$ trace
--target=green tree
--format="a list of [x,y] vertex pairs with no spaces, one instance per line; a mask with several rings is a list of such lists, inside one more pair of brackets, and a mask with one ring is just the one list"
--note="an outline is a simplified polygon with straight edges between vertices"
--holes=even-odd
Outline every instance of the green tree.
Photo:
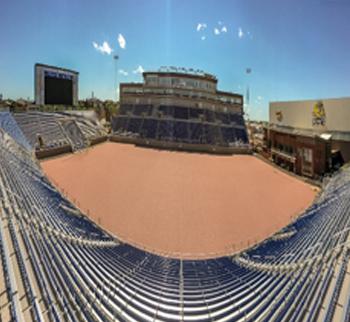
[[119,102],[115,102],[111,100],[106,100],[105,102],[104,100],[104,105],[106,121],[110,121],[111,116],[113,116],[117,114],[119,110]]

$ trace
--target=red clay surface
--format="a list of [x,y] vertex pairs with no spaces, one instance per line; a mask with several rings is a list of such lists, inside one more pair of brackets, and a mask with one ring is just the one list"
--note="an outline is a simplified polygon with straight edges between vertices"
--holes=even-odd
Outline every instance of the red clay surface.
[[106,143],[74,155],[68,155],[40,163],[49,178],[61,189],[67,191],[69,199],[79,206],[93,220],[121,239],[146,250],[175,257],[190,258],[207,258],[228,254],[248,246],[267,237],[287,224],[310,205],[316,193],[309,185],[279,171],[253,156],[249,155],[224,156],[166,151],[136,147],[132,145],[116,143]]

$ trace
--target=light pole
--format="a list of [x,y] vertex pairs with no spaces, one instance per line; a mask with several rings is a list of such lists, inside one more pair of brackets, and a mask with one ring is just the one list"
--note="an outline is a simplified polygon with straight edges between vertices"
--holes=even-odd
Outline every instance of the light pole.
[[115,67],[115,102],[117,102],[117,60],[119,59],[118,55],[114,55]]
[[251,69],[250,68],[246,68],[246,72],[248,76],[247,79],[247,90],[246,94],[247,106],[249,106],[250,95],[249,82],[249,74],[251,73]]
[[[250,116],[249,114],[250,112],[249,106],[250,102],[250,96],[249,79],[249,75],[251,72],[251,68],[246,68],[247,77],[247,81],[246,98],[246,106],[245,113],[246,117],[246,122],[248,126],[248,138],[250,135],[251,137],[250,120]],[[252,139],[250,136],[249,140],[251,143],[252,141]],[[249,113],[247,113],[246,114],[247,110]]]
[[251,68],[246,68],[247,80],[246,95],[245,112],[248,116],[249,119],[249,114],[247,113],[246,112],[250,112],[249,107],[250,109],[250,94],[249,79],[249,75],[251,72]]

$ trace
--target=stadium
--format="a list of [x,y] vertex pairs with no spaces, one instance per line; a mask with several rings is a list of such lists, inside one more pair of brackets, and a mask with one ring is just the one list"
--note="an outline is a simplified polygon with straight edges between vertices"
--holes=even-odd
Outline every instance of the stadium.
[[[323,184],[323,189],[317,193],[309,184],[285,173],[251,154],[243,117],[243,99],[242,95],[217,91],[217,79],[210,74],[169,70],[143,73],[144,82],[139,84],[121,84],[121,103],[119,114],[111,120],[112,132],[109,136],[93,113],[72,111],[11,113],[7,111],[0,112],[0,182],[1,204],[0,236],[1,242],[0,316],[2,321],[348,321],[350,317],[350,275],[348,242],[350,219],[350,171],[344,167]],[[71,87],[64,101],[73,101],[78,84],[73,81],[77,73],[65,70],[52,71],[50,66],[37,65],[37,69],[48,68],[50,73],[42,72],[36,86]],[[51,96],[50,104],[60,104],[46,87],[39,92],[38,101],[45,102],[45,95]]]

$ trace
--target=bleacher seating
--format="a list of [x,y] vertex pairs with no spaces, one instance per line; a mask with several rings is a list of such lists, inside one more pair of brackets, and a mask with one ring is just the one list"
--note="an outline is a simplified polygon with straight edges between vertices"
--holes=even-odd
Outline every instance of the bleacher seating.
[[135,106],[134,104],[133,115],[138,116],[142,116],[142,115],[146,116],[150,116],[152,113],[152,111],[153,105],[147,104],[149,105],[140,104],[136,104]]
[[19,143],[29,150],[33,150],[32,146],[29,143],[24,135],[22,131],[10,113],[6,111],[2,112],[0,112],[0,127],[1,127],[11,136]]
[[216,120],[221,122],[222,123],[227,125],[231,123],[231,121],[228,113],[220,112],[214,112],[214,115]]
[[242,143],[248,145],[249,143],[249,142],[246,130],[245,129],[235,128],[234,127],[235,134],[237,139],[242,141]]
[[33,149],[37,150],[42,147],[40,147],[38,139],[39,135],[41,137],[46,149],[51,148],[58,147],[64,145],[69,145],[69,142],[61,127],[56,119],[55,114],[49,113],[33,113],[16,113],[13,115],[17,123],[26,137],[29,143]]
[[[334,176],[309,209],[291,224],[263,242],[235,255],[203,260],[183,260],[156,255],[117,241],[88,220],[84,215],[74,215],[69,209],[80,212],[53,187],[29,150],[15,140],[0,127],[0,270],[6,290],[1,296],[0,320],[13,321],[220,321],[348,321],[350,296],[348,283],[349,265],[350,211],[350,167]],[[199,125],[215,127],[203,131],[219,133],[220,125],[198,123],[190,127],[191,122],[149,119],[151,123],[158,122],[163,134],[168,133],[174,122],[182,122],[187,125],[191,136],[200,131]],[[141,128],[145,134],[149,124],[143,122]]]
[[[201,108],[191,108],[179,106],[167,105],[160,105],[158,110],[151,105],[127,105],[123,104],[121,109],[119,115],[111,118],[111,128],[114,135],[162,141],[169,141],[176,142],[240,148],[249,148],[249,142],[244,123],[243,116],[238,114],[215,111]],[[152,125],[155,128],[151,129]]]
[[190,142],[194,144],[199,144],[203,143],[204,137],[203,131],[203,127],[202,122],[191,122],[189,123],[190,127]]
[[87,145],[85,137],[76,123],[75,120],[65,120],[61,122],[61,125],[71,144],[74,152],[75,151],[85,149]]
[[135,118],[130,118],[128,123],[127,130],[125,130],[133,136],[139,136],[140,131],[143,120],[144,119],[140,118],[134,117]]
[[[81,150],[87,147],[86,142],[95,140],[101,138],[106,137],[107,134],[105,130],[98,120],[93,111],[64,111],[66,112],[54,113],[35,112],[25,113],[14,113],[13,115],[15,122],[23,133],[32,150],[49,149],[58,148],[64,146],[72,146],[73,151]],[[41,137],[43,146],[39,143],[39,137]]]
[[162,105],[160,106],[159,107],[159,111],[162,112],[164,117],[167,117],[174,118],[174,106]]
[[211,123],[215,123],[216,121],[214,112],[210,110],[205,109],[204,112],[204,117],[206,122]]
[[230,120],[232,123],[232,124],[240,126],[244,126],[244,120],[242,115],[237,114],[233,113],[229,113],[228,115],[229,115]]
[[82,132],[86,140],[92,141],[98,139],[102,137],[106,137],[107,135],[105,128],[101,124],[98,119],[97,114],[93,111],[64,111],[66,112],[56,113],[56,119],[59,119],[60,114],[69,117],[74,118],[78,126]]
[[173,124],[174,131],[173,134],[173,138],[178,142],[189,142],[189,122],[183,121],[174,121]]
[[135,105],[129,104],[121,104],[119,110],[119,115],[128,115],[128,114],[133,112],[134,106]]
[[141,137],[148,139],[154,140],[157,138],[158,126],[158,119],[144,119],[140,131]]
[[221,143],[220,128],[218,125],[210,124],[203,124],[203,131],[205,135],[205,139],[207,144],[214,145],[220,144]]
[[175,106],[174,109],[174,118],[176,119],[180,119],[185,120],[189,119],[189,109],[185,107],[177,106]]
[[160,140],[167,141],[172,141],[173,139],[173,121],[171,120],[162,119],[159,121],[158,132],[158,137]]
[[223,144],[227,146],[231,146],[235,145],[238,140],[236,139],[235,130],[233,127],[227,126],[221,126],[220,129],[221,131]]
[[189,111],[189,118],[192,119],[199,120],[202,115],[204,114],[204,110],[201,108],[190,108]]
[[118,117],[113,117],[111,122],[112,130],[115,133],[121,133],[126,132],[129,119],[128,117],[119,115]]

